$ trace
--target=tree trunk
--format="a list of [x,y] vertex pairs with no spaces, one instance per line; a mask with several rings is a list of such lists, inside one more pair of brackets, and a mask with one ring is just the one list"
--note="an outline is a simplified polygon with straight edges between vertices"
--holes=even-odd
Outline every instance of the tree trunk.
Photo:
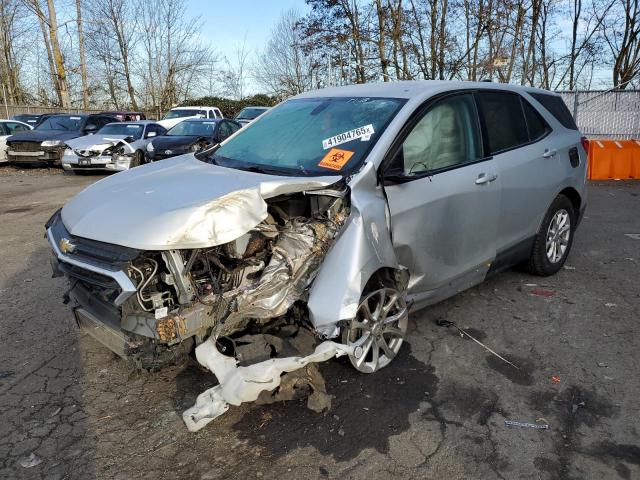
[[69,108],[70,104],[68,88],[68,84],[64,62],[58,39],[58,32],[56,12],[53,0],[47,0],[47,4],[49,16],[49,34],[55,66],[56,75],[58,80],[57,84],[58,86],[60,103],[62,108]]
[[87,70],[85,54],[85,43],[83,29],[81,6],[81,0],[76,0],[76,4],[78,37],[80,64],[82,86],[83,106],[85,110],[89,108],[89,96],[87,74]]

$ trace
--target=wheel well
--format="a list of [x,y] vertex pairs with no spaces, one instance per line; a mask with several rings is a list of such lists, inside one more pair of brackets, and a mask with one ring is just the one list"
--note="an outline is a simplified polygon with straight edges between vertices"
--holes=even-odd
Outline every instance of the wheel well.
[[382,267],[373,273],[365,286],[364,290],[365,292],[382,287],[383,286],[390,287],[394,286],[402,290],[406,289],[408,283],[409,275],[408,270],[401,268]]
[[581,203],[581,198],[579,193],[575,189],[571,187],[567,187],[558,194],[563,195],[570,199],[573,206],[575,215],[578,216],[580,211]]

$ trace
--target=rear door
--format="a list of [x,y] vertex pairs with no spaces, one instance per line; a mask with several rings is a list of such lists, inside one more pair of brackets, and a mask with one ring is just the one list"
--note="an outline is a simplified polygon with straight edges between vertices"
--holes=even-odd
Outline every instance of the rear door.
[[528,257],[532,247],[533,238],[544,215],[555,194],[561,174],[559,161],[553,145],[553,130],[531,104],[518,93],[502,91],[481,91],[476,94],[485,137],[485,143],[497,166],[497,172],[500,176],[502,189],[501,200],[501,215],[498,227],[497,244],[499,261],[494,267],[499,268]]
[[399,262],[410,270],[409,292],[418,301],[444,298],[483,280],[496,251],[496,236],[500,205],[500,183],[495,162],[484,154],[476,107],[472,93],[461,93],[442,98],[426,106],[405,129],[392,154],[392,160],[384,171],[385,190],[388,201],[393,243]]

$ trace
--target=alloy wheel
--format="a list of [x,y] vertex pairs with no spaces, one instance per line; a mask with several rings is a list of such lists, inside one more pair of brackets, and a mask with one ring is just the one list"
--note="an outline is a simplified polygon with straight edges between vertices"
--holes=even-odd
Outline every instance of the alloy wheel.
[[556,212],[551,221],[548,228],[546,240],[546,252],[548,260],[552,263],[557,263],[562,260],[568,248],[571,232],[571,221],[569,213],[565,209],[561,209]]
[[398,290],[391,288],[381,288],[366,295],[359,304],[356,316],[343,332],[343,343],[355,347],[354,354],[349,356],[352,365],[359,371],[365,373],[372,373],[388,365],[399,351],[407,331],[408,319],[408,310],[404,297]]

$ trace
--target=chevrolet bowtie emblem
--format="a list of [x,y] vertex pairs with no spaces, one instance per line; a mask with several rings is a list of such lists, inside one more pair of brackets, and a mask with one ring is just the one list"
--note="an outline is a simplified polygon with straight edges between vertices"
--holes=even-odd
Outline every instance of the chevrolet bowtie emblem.
[[168,155],[172,154],[174,152],[171,150],[165,150],[165,151],[164,153]]
[[73,253],[76,247],[70,240],[66,238],[62,238],[59,242],[59,247],[61,252],[64,253]]

